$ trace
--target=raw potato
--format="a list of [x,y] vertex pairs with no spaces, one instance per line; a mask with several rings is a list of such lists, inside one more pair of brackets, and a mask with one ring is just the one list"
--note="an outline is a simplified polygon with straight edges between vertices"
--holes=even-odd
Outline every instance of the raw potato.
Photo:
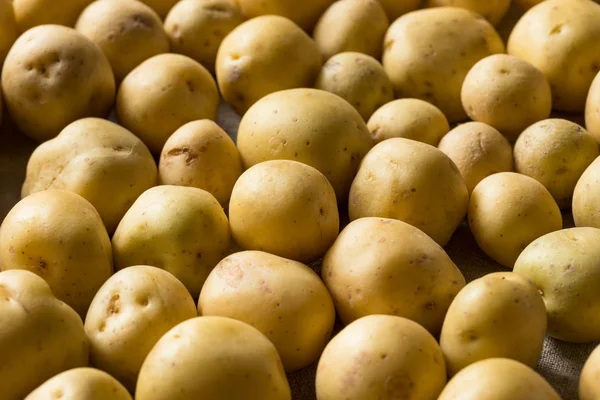
[[585,114],[585,125],[590,134],[594,137],[596,141],[600,143],[600,72],[594,80],[590,88],[586,103]]
[[523,10],[527,10],[540,3],[546,0],[513,0],[514,4],[515,4]]
[[600,158],[597,158],[584,172],[577,183],[573,195],[572,209],[575,225],[579,227],[584,227],[586,226],[600,228]]
[[222,317],[197,317],[179,324],[162,337],[154,347],[144,362],[136,388],[136,400],[186,400],[193,398],[232,400],[236,399],[255,400],[291,400],[290,390],[281,361],[273,344],[255,328],[242,322]]
[[325,60],[337,54],[344,52],[357,52],[369,55],[377,59],[381,59],[383,38],[389,26],[389,21],[383,8],[377,0],[342,0],[332,4],[320,18],[313,32],[313,36]]
[[420,0],[379,0],[383,7],[389,19],[390,23],[394,21],[402,15],[415,10],[419,7],[422,1]]
[[161,155],[159,167],[160,184],[196,187],[207,191],[213,195],[223,207],[227,207],[235,183],[242,172],[241,158],[233,140],[215,122],[208,120],[201,120],[187,123],[172,134],[166,142]]
[[460,101],[462,84],[469,70],[480,60],[490,55],[504,52],[504,46],[501,39],[490,23],[476,14],[465,9],[449,7],[438,7],[430,9],[415,11],[399,18],[390,27],[385,38],[383,60],[383,64],[395,88],[396,97],[401,98],[409,97],[423,99],[437,106],[446,116],[451,123],[466,119],[466,114]]
[[335,308],[326,287],[315,272],[303,264],[259,251],[236,252],[219,263],[208,277],[202,289],[198,304],[198,311],[205,316],[220,316],[233,318],[252,325],[264,334],[276,347],[287,372],[292,372],[308,366],[318,360],[331,335],[335,320]]
[[59,5],[55,0],[12,0],[17,24],[20,32],[24,32],[31,28],[41,25],[51,24],[58,25],[64,25],[70,27],[74,26],[79,15],[93,0],[61,0]]
[[[267,15],[244,22],[227,35],[219,48],[216,61],[216,74],[220,92],[224,99],[238,114],[243,115],[254,103],[271,93],[301,87],[312,87],[322,65],[322,60],[316,43],[301,29],[285,17]],[[297,2],[302,5],[312,0]]]
[[87,366],[88,362],[88,344],[81,319],[73,309],[55,298],[48,284],[42,279],[29,271],[19,270],[0,272],[0,296],[4,299],[0,304],[0,320],[4,321],[0,335],[0,352],[2,359],[0,366],[0,376],[4,384],[0,385],[0,397],[4,400],[22,400],[29,393],[48,379],[61,372],[71,368]]
[[295,161],[273,160],[255,165],[242,174],[234,187],[230,202],[229,213],[231,229],[235,240],[243,249],[265,251],[282,257],[307,263],[319,259],[333,243],[339,232],[339,216],[334,190],[323,174],[309,166]]
[[438,148],[447,155],[455,163],[464,179],[470,194],[478,183],[486,177],[499,172],[508,172],[513,171],[513,151],[509,142],[499,131],[488,125],[478,122],[469,122],[458,126],[443,137],[439,144]]
[[429,7],[441,7],[446,6],[463,8],[479,14],[489,21],[489,22],[496,26],[502,19],[507,12],[511,4],[511,0],[489,0],[485,1],[477,0],[428,0]]
[[295,0],[236,0],[245,15],[248,19],[271,14],[278,15],[291,19],[296,24],[308,32],[312,30],[318,19],[335,0],[305,0],[301,1]]
[[13,44],[16,40],[18,36],[18,31],[12,1],[10,0],[0,0],[0,66],[4,62],[5,58]]
[[168,13],[180,0],[140,0],[152,8],[159,16],[162,20],[166,17]]
[[364,217],[377,217],[398,219],[418,228],[435,240],[441,247],[446,244],[466,214],[469,197],[467,187],[456,165],[443,153],[435,147],[419,142],[402,138],[392,138],[384,141],[375,146],[364,159],[350,190],[349,203],[349,215],[351,221]]
[[322,277],[334,300],[338,314],[344,324],[348,324],[357,319],[368,315],[377,314],[395,315],[413,320],[427,329],[434,335],[439,335],[448,307],[454,298],[465,285],[465,280],[460,271],[441,247],[419,229],[400,221],[380,218],[361,218],[349,224],[341,233],[324,258],[322,268]]
[[534,240],[546,234],[562,228],[562,216],[558,206],[546,188],[535,179],[516,173],[506,172],[492,175],[482,180],[472,192],[469,204],[468,217],[469,226],[478,245],[486,254],[505,267],[512,268],[520,253]]
[[444,114],[436,107],[430,103],[417,99],[400,99],[389,102],[375,111],[369,120],[367,126],[377,144],[384,140],[397,137],[415,140],[435,146],[437,146],[441,138],[449,132],[450,126]]
[[358,320],[349,325],[333,338],[326,348],[318,364],[316,379],[316,391],[318,400],[372,400],[388,398],[419,400],[435,400],[446,383],[446,371],[442,353],[434,338],[422,327],[416,323],[406,319],[394,316],[372,315]]
[[72,191],[82,196],[94,206],[100,215],[108,232],[112,234],[126,211],[140,194],[157,183],[157,167],[148,149],[135,135],[116,124],[106,120],[95,118],[86,118],[74,122],[67,126],[57,137],[42,144],[35,149],[28,162],[26,177],[22,189],[22,197],[47,189],[59,189]]
[[110,373],[133,393],[139,371],[145,358],[159,339],[172,328],[183,321],[197,316],[196,306],[192,297],[183,284],[171,274],[161,269],[149,266],[132,266],[117,272],[99,290],[91,304],[85,320],[85,329],[90,342],[91,358],[92,365]]
[[112,274],[113,270],[112,252],[109,237],[100,217],[94,207],[82,197],[71,192],[56,190],[46,190],[28,196],[15,205],[5,218],[0,229],[0,268],[4,271],[16,269],[27,270],[33,272],[46,280],[57,298],[68,304],[83,317],[97,291]]
[[[32,29],[20,36],[11,49],[5,61],[2,72],[2,87],[7,107],[13,119],[21,131],[39,142],[53,138],[70,123],[83,117],[105,117],[109,112],[113,104],[115,93],[115,83],[110,64],[100,49],[83,35],[71,28],[54,25],[44,25]],[[48,6],[52,10],[64,7]]]
[[171,273],[183,283],[195,299],[198,297],[203,284],[208,275],[218,262],[228,254],[230,243],[230,232],[227,217],[217,200],[209,193],[199,188],[163,185],[148,190],[141,195],[123,217],[112,239],[115,264],[115,268],[119,270],[129,266],[140,265],[148,265],[161,268]]
[[579,400],[595,400],[600,398],[600,386],[597,378],[600,374],[600,345],[591,353],[582,370],[579,382]]
[[365,54],[353,52],[346,52],[335,55],[325,63],[316,81],[315,88],[334,93],[347,101],[356,108],[365,121],[380,107],[394,99],[393,87],[385,71],[379,62],[372,57]]

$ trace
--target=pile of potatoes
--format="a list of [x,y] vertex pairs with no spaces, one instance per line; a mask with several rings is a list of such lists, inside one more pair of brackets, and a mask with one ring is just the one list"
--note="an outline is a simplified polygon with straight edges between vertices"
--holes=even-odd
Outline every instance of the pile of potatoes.
[[[0,0],[1,99],[9,120],[38,145],[28,161],[21,196],[0,227],[0,399],[138,400],[291,400],[288,374],[317,364],[314,388],[317,400],[557,400],[561,397],[536,370],[546,335],[577,344],[600,340],[600,5],[591,0],[373,0],[61,0]],[[497,263],[499,271],[468,281],[444,248],[463,223],[481,250]],[[579,387],[581,400],[600,400],[600,352],[597,348],[584,366]],[[219,108],[228,106],[241,116],[238,132],[227,132],[216,123]]]

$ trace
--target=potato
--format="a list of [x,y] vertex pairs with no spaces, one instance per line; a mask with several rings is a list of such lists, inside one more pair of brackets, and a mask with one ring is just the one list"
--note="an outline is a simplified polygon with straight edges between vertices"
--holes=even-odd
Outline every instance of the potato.
[[173,328],[161,338],[144,361],[136,389],[136,400],[185,400],[193,398],[232,400],[236,399],[255,400],[291,400],[290,389],[280,359],[274,346],[266,337],[253,327],[240,321],[222,317],[197,317],[182,323]]
[[0,66],[2,65],[10,49],[18,36],[18,31],[14,12],[13,8],[13,4],[11,0],[0,0]]
[[216,58],[219,47],[226,35],[244,21],[239,7],[233,0],[188,0],[178,2],[167,15],[164,26],[173,52],[185,55],[197,61],[214,74]]
[[511,140],[516,140],[520,133],[531,125],[550,116],[552,105],[552,96],[549,83],[542,72],[527,62],[510,55],[499,54],[487,57],[480,61],[469,71],[462,86],[461,97],[463,106],[469,116],[473,120],[485,123],[494,127]]
[[396,98],[418,98],[430,102],[439,108],[451,122],[463,121],[467,116],[460,101],[462,84],[469,70],[480,60],[490,55],[504,52],[504,45],[491,24],[476,14],[465,9],[448,7],[441,7],[412,12],[397,19],[390,27],[385,37],[383,60],[383,65],[395,88]]
[[71,368],[86,366],[88,362],[88,345],[81,319],[76,312],[64,303],[55,298],[48,284],[42,279],[29,271],[19,270],[0,272],[0,318],[3,322],[0,332],[0,352],[2,359],[0,366],[0,378],[4,384],[0,385],[0,397],[4,400],[21,400],[39,385],[56,374]]
[[159,177],[162,184],[196,187],[210,192],[219,202],[222,206],[227,207],[235,183],[242,172],[241,158],[233,140],[215,122],[208,120],[201,120],[187,123],[172,134],[166,142],[160,157],[159,172]]
[[435,400],[446,383],[446,371],[441,350],[433,337],[422,327],[416,323],[396,316],[372,315],[355,321],[340,332],[327,346],[318,364],[316,379],[316,391],[318,400],[371,400],[389,398],[424,400]]
[[600,69],[600,12],[600,5],[588,0],[547,0],[527,12],[515,26],[508,41],[508,53],[531,63],[545,74],[552,89],[552,100],[553,108],[561,111],[580,112],[584,111],[586,98],[593,79]]
[[455,163],[464,179],[470,194],[480,181],[490,175],[500,172],[509,172],[513,170],[513,152],[510,143],[499,131],[488,125],[478,122],[470,122],[459,125],[442,138],[438,147],[443,152]]
[[430,103],[417,99],[399,99],[390,102],[375,111],[369,120],[367,125],[373,137],[377,143],[390,138],[399,137],[418,141],[429,144],[433,146],[437,146],[440,140],[450,129],[449,124],[444,114],[436,107]]
[[579,381],[579,400],[597,400],[600,396],[600,389],[597,377],[600,375],[600,363],[599,359],[600,355],[599,345],[593,351],[585,363]]
[[560,397],[545,379],[529,367],[514,360],[502,358],[493,358],[474,363],[464,369],[451,379],[437,400],[452,400],[456,399],[467,400],[560,400]]
[[[273,92],[300,87],[312,87],[322,65],[322,60],[316,43],[304,32],[287,18],[271,15],[267,15],[244,22],[228,34],[222,42],[217,54],[216,65],[216,74],[220,92],[224,99],[241,116],[258,100]],[[307,0],[297,4],[311,2]]]
[[146,4],[154,10],[159,16],[162,20],[166,17],[168,13],[180,0],[140,0]]
[[323,174],[309,166],[298,162],[285,160],[274,160],[258,164],[245,171],[234,186],[229,208],[230,225],[234,239],[243,249],[265,251],[286,258],[304,262],[311,262],[320,258],[334,241],[339,231],[339,215],[334,190]]
[[276,346],[286,371],[291,372],[308,366],[318,360],[331,335],[335,320],[335,309],[327,289],[316,273],[304,264],[259,251],[246,251],[236,253],[222,260],[209,275],[202,289],[198,304],[198,311],[205,316],[220,316],[232,318],[248,323],[263,333]]
[[83,317],[86,313],[94,295],[113,272],[112,254],[109,237],[98,213],[90,203],[80,196],[72,192],[57,190],[46,190],[28,196],[14,206],[4,220],[0,229],[0,269],[4,271],[16,269],[30,270],[47,281],[56,297],[68,304]]
[[[20,36],[11,49],[5,61],[2,72],[2,87],[7,107],[13,119],[21,131],[39,142],[53,138],[70,123],[83,117],[105,117],[109,112],[113,104],[115,93],[115,83],[110,64],[99,48],[85,37],[73,29],[55,25],[44,25],[32,29]],[[62,8],[49,6],[50,10]]]
[[343,202],[347,199],[349,189],[361,161],[373,145],[369,132],[359,113],[349,104],[338,96],[324,91],[312,89],[297,89],[270,94],[258,102],[242,117],[237,135],[237,144],[243,163],[246,168],[267,160],[282,159],[298,161],[314,167],[327,177],[335,190],[338,201]]
[[475,188],[471,195],[468,211],[468,222],[472,233],[479,247],[490,257],[507,268],[512,268],[520,253],[532,242],[539,237],[562,228],[562,216],[558,206],[546,188],[535,179],[520,174],[509,172],[504,172],[489,176],[481,181]]
[[61,0],[59,5],[53,0],[10,0],[13,4],[17,24],[20,31],[24,32],[39,25],[53,24],[56,25],[64,25],[70,27],[74,26],[79,15],[93,0]]
[[377,0],[344,0],[333,3],[320,18],[313,32],[313,36],[325,60],[337,54],[344,52],[357,52],[369,55],[377,59],[381,59],[383,38],[389,26],[389,21],[383,8]]
[[515,169],[519,173],[533,177],[540,182],[547,188],[561,208],[567,208],[571,206],[573,193],[578,180],[591,163],[599,156],[598,142],[584,128],[572,122],[562,119],[548,119],[537,123],[526,129],[519,137],[514,146]]
[[348,210],[351,221],[364,217],[377,217],[398,219],[418,228],[435,240],[441,247],[446,244],[466,214],[468,201],[468,191],[465,183],[454,163],[443,153],[434,147],[420,142],[402,138],[392,138],[377,144],[365,157],[350,190]]
[[108,372],[133,392],[139,371],[145,358],[156,343],[165,333],[178,324],[186,320],[197,316],[196,307],[193,299],[183,284],[171,274],[161,269],[149,266],[132,266],[117,272],[103,285],[93,299],[85,320],[85,329],[90,342],[91,362],[94,366]]
[[513,0],[514,5],[515,4],[523,10],[527,10],[540,3],[546,0]]
[[493,0],[489,1],[471,0],[428,0],[429,7],[441,7],[446,6],[463,8],[479,14],[489,21],[491,24],[496,25],[501,21],[508,10],[512,0]]
[[574,190],[573,195],[572,209],[575,225],[579,227],[593,227],[600,228],[600,158],[597,158],[584,172],[577,183]]
[[401,221],[379,218],[362,218],[350,223],[341,233],[324,258],[322,268],[322,277],[334,300],[340,319],[346,324],[365,316],[375,314],[388,314],[407,318],[419,323],[435,335],[439,334],[444,318],[452,300],[465,284],[465,280],[460,271],[440,246],[420,230]]
[[56,398],[63,400],[132,400],[131,396],[125,388],[115,379],[105,372],[91,368],[75,368],[57,375],[47,381],[26,397],[25,400],[45,400]]
[[211,270],[228,253],[230,244],[230,232],[227,217],[217,200],[209,193],[198,188],[163,185],[148,190],[141,195],[123,217],[112,239],[116,270],[135,265],[148,265],[161,268],[171,273],[181,281],[196,299],[204,282]]
[[148,149],[135,135],[118,125],[106,120],[95,118],[85,118],[69,124],[57,137],[42,144],[35,149],[28,162],[26,177],[22,189],[22,197],[47,189],[59,189],[72,191],[82,196],[94,206],[100,215],[108,232],[112,234],[126,211],[140,194],[157,183],[157,167]]
[[585,125],[589,133],[593,136],[596,141],[600,143],[600,72],[594,80],[590,88],[586,102],[585,115]]
[[310,32],[313,28],[319,18],[325,11],[335,0],[306,0],[302,1],[294,0],[236,0],[247,19],[270,14],[283,16],[290,19],[303,29]]
[[379,0],[385,11],[387,15],[390,22],[392,22],[402,15],[415,10],[420,7],[421,0]]

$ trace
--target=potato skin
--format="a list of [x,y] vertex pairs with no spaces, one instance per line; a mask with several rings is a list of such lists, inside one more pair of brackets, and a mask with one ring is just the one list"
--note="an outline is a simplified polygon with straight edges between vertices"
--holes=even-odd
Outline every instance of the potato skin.
[[492,25],[497,25],[502,19],[507,12],[511,4],[511,0],[490,0],[486,1],[474,0],[428,0],[428,6],[431,7],[445,7],[444,6],[464,8],[479,14],[489,21]]
[[402,15],[415,10],[419,7],[422,1],[420,0],[378,0],[383,7],[389,19],[390,23],[394,21]]
[[61,0],[59,7],[54,0],[12,0],[17,24],[20,32],[24,32],[36,26],[49,24],[62,25],[70,27],[74,26],[79,15],[93,0]]
[[[10,0],[1,0],[0,3],[0,65],[2,65],[10,49],[18,36],[18,31],[13,6],[13,2]],[[0,115],[1,117],[1,110]]]
[[177,4],[179,0],[139,0],[146,4],[150,7],[158,14],[161,19],[165,18],[170,10]]
[[579,400],[597,400],[600,396],[600,386],[599,388],[597,377],[600,373],[600,346],[595,348],[586,361],[580,376],[579,383]]
[[278,15],[288,18],[307,32],[311,31],[319,18],[325,11],[335,0],[307,0],[303,1],[291,0],[236,0],[241,8],[244,15],[249,19],[265,15]]
[[600,191],[598,191],[600,179],[600,158],[597,158],[584,172],[581,176],[575,187],[573,194],[572,211],[576,227],[593,227],[600,228]]
[[600,72],[594,80],[590,88],[586,102],[585,115],[585,125],[589,133],[593,136],[596,141],[600,143]]

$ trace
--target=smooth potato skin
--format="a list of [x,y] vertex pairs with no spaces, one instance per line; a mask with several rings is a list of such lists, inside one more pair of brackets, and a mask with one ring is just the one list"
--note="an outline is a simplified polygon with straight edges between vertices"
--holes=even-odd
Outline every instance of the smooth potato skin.
[[4,62],[5,58],[13,44],[16,40],[18,36],[18,31],[12,1],[10,0],[1,0],[0,3],[0,66]]
[[12,0],[17,24],[21,33],[39,25],[51,24],[62,25],[70,27],[74,26],[79,15],[93,0],[61,0],[60,6],[57,6],[55,0]]
[[597,400],[600,396],[600,388],[598,382],[598,377],[600,374],[600,352],[599,347],[596,347],[585,363],[579,379],[579,400]]
[[581,176],[575,187],[573,194],[572,211],[576,227],[593,227],[600,228],[600,197],[600,193],[597,189],[600,183],[600,158],[596,158],[584,172]]
[[487,19],[491,24],[496,25],[500,22],[509,9],[512,0],[490,0],[486,1],[474,0],[428,0],[429,7],[460,7],[477,13]]
[[248,19],[270,14],[282,16],[290,19],[296,24],[308,32],[312,30],[319,18],[325,11],[335,0],[307,0],[303,1],[291,0],[237,0],[238,5],[241,7],[243,13]]
[[394,21],[402,15],[415,10],[419,7],[422,1],[420,0],[378,0],[382,5],[389,19],[390,23]]
[[585,125],[589,133],[592,134],[596,141],[600,143],[600,72],[594,80],[590,88],[586,102],[585,115]]

